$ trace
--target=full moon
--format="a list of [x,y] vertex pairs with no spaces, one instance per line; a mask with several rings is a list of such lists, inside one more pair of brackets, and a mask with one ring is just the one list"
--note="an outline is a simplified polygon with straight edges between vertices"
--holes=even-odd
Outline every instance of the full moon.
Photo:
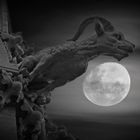
[[83,83],[83,90],[85,95],[88,100],[97,105],[104,106],[110,106],[115,105],[119,103],[128,95],[130,87],[130,77],[128,72],[126,68],[122,65],[118,63],[112,62],[107,62],[109,63],[104,63],[99,65],[90,71],[87,75]]

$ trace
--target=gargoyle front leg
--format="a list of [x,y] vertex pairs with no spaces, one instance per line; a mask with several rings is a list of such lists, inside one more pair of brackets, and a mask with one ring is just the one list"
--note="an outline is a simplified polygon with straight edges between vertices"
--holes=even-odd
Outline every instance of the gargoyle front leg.
[[30,75],[30,78],[31,80],[36,76],[43,71],[44,71],[44,68],[46,72],[47,70],[47,68],[51,62],[51,60],[50,60],[52,56],[50,55],[46,55],[48,56],[43,56],[39,62],[33,70],[29,75]]

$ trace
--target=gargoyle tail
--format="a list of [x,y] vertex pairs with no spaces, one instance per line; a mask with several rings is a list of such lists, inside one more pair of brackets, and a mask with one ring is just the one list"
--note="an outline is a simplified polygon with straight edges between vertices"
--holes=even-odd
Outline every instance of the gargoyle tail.
[[110,32],[114,31],[114,27],[112,26],[111,22],[110,22],[104,18],[96,16],[95,17],[91,17],[84,20],[80,25],[77,32],[76,33],[73,38],[66,40],[69,41],[76,41],[80,36],[88,25],[92,23],[96,23],[99,22],[103,25],[104,31],[109,32]]

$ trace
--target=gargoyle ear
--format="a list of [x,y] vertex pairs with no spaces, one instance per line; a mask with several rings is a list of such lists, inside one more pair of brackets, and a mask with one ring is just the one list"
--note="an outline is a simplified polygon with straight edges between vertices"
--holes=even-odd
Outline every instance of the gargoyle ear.
[[95,29],[97,36],[100,36],[104,34],[104,30],[100,23],[96,23],[95,25]]

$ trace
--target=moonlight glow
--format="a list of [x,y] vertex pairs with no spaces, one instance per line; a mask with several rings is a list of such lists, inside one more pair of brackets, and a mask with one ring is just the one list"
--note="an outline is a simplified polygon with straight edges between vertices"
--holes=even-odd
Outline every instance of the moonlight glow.
[[129,91],[130,87],[130,77],[128,72],[125,67],[120,64],[112,62],[108,62],[110,63],[105,63],[98,65],[95,69],[91,70],[84,80],[83,87],[84,93],[88,100],[97,105],[104,106],[111,106],[120,103],[127,95]]

